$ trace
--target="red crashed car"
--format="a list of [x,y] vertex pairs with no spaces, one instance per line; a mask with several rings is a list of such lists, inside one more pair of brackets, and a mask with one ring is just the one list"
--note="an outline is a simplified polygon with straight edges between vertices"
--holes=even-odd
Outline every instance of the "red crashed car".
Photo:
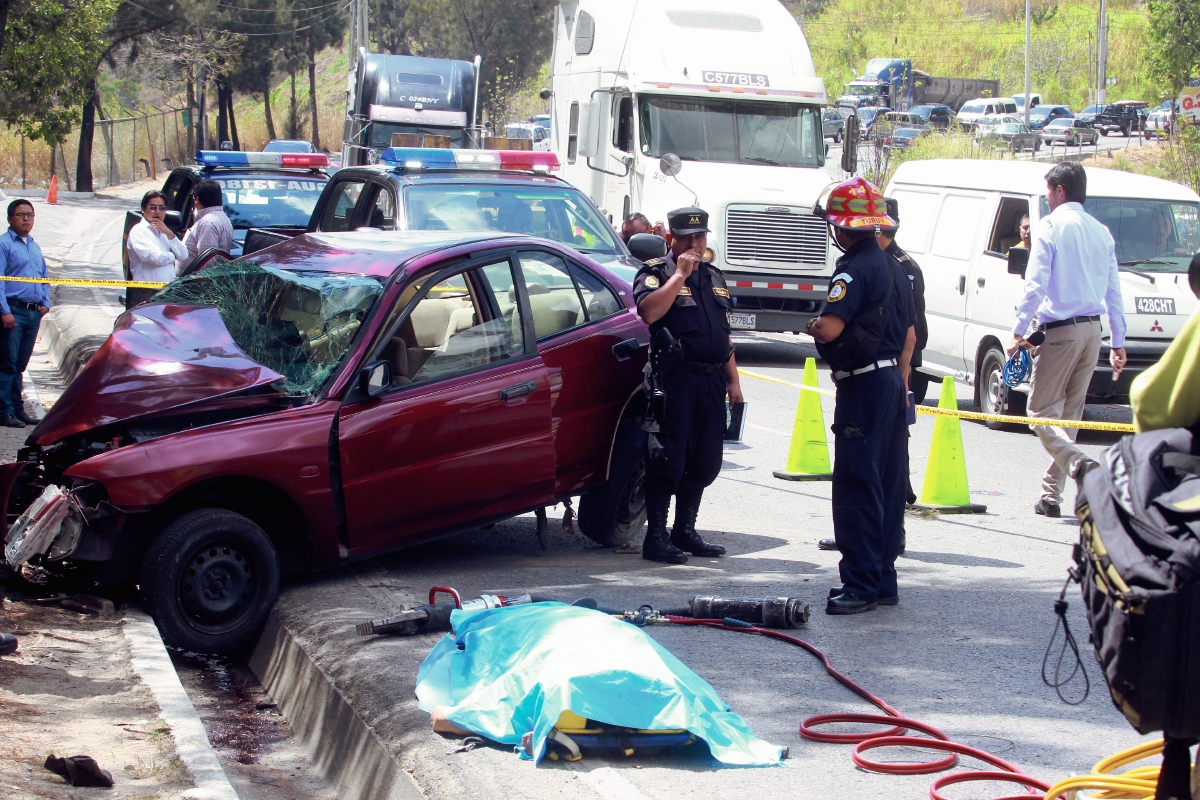
[[649,338],[625,281],[576,252],[546,240],[486,233],[364,231],[344,234],[307,234],[241,260],[211,267],[166,287],[153,302],[121,315],[111,336],[30,436],[16,463],[0,467],[0,496],[6,504],[5,557],[11,566],[136,584],[168,643],[203,653],[227,652],[253,641],[277,594],[281,572],[318,568],[493,522],[581,495],[579,525],[590,538],[609,545],[627,542],[644,522],[641,382]]

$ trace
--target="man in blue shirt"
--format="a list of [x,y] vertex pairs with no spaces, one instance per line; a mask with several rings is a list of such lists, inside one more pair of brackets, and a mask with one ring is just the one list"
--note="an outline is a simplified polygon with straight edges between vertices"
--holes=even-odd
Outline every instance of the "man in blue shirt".
[[[21,428],[37,421],[26,413],[22,393],[22,374],[27,367],[43,316],[48,312],[50,303],[48,284],[6,281],[0,296],[0,316],[3,326],[0,330],[0,425],[13,428]],[[46,264],[40,248],[30,235],[35,219],[34,206],[27,200],[17,199],[8,205],[8,229],[0,238],[0,266],[6,276],[28,278],[48,278]]]

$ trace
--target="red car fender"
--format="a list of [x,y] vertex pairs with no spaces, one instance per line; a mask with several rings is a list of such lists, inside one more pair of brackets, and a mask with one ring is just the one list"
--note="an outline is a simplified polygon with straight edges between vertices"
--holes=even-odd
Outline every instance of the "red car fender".
[[333,506],[329,453],[330,430],[340,404],[336,401],[326,401],[312,405],[176,433],[149,441],[112,450],[71,466],[65,475],[97,481],[105,487],[110,502],[121,508],[159,506],[199,482],[217,478],[251,478],[270,483],[290,497],[306,517],[319,560],[328,561],[339,558]]

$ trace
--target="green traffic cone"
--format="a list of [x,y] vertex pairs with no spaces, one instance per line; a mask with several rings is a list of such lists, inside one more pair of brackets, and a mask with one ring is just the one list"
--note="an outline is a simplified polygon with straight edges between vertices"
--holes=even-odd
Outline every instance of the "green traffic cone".
[[[825,481],[832,480],[829,452],[826,436],[820,395],[816,392],[801,389],[785,470],[772,472],[776,478],[795,481]],[[816,360],[810,357],[806,361],[802,385],[818,387]]]
[[[986,505],[971,503],[962,441],[960,419],[957,417],[938,415],[935,421],[930,451],[920,497],[913,508],[937,511],[943,513],[986,513]],[[944,376],[938,407],[942,409],[958,410],[953,377]]]

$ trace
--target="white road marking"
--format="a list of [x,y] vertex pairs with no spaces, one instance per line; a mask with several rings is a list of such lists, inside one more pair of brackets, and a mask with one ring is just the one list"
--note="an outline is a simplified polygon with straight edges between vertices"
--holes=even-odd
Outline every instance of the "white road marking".
[[602,767],[578,774],[580,779],[585,782],[602,797],[608,800],[650,800],[649,796],[645,795],[635,786],[617,771],[610,767]]

